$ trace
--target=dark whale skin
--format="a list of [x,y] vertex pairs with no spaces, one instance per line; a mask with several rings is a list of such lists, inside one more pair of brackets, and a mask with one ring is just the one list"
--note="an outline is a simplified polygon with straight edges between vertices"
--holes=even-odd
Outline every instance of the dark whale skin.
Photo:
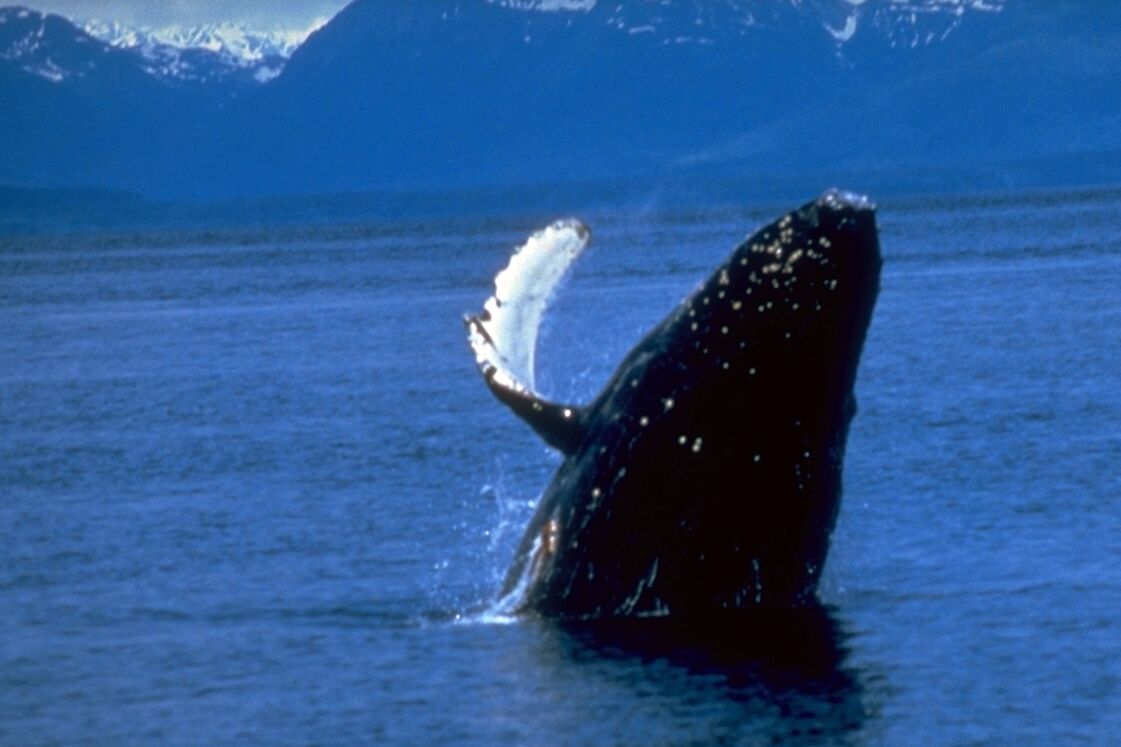
[[727,610],[801,607],[816,603],[816,591],[839,507],[846,436],[856,408],[853,391],[859,359],[877,296],[881,263],[874,208],[863,198],[832,190],[754,233],[698,288],[631,350],[597,398],[566,424],[567,455],[539,502],[502,589],[517,611],[571,619],[701,615]]

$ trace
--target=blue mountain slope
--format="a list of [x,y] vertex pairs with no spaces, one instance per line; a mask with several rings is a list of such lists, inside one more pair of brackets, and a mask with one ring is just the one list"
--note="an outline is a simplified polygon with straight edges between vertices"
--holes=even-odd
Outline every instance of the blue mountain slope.
[[[1031,0],[849,0],[602,1],[580,0],[356,0],[296,51],[278,80],[225,98],[191,99],[198,91],[161,92],[128,77],[86,86],[28,88],[27,75],[0,66],[0,95],[19,103],[17,113],[0,114],[0,150],[37,142],[27,157],[0,160],[0,182],[23,184],[93,183],[165,197],[199,197],[589,179],[616,175],[657,179],[685,175],[804,175],[812,182],[860,172],[958,174],[954,186],[968,186],[984,163],[999,171],[1003,164],[1077,155],[1121,153],[1118,94],[1121,77],[1121,11],[1113,4]],[[41,123],[60,118],[82,124],[51,131]],[[1063,179],[1080,179],[1075,166]]]
[[216,55],[199,50],[187,50],[180,62],[197,77],[159,76],[149,70],[151,63],[139,50],[117,48],[87,34],[65,18],[20,7],[0,8],[0,157],[0,182],[25,186],[103,186],[160,190],[181,169],[181,164],[210,148],[209,134],[232,101],[255,85],[249,73],[223,73]]
[[[285,136],[296,146],[290,154],[302,177],[339,188],[358,180],[384,184],[475,179],[549,179],[640,172],[675,158],[693,143],[735,136],[758,100],[779,108],[800,106],[801,95],[779,76],[764,74],[781,48],[792,49],[761,33],[757,45],[667,44],[643,34],[622,34],[589,15],[514,11],[484,3],[434,2],[393,13],[393,3],[356,2],[313,38],[291,60],[287,73],[252,105],[247,119],[264,122],[269,111],[285,110],[289,115],[266,133],[256,128],[245,133],[239,152],[249,152]],[[806,71],[835,68],[832,49],[822,34],[799,36],[797,51],[784,57],[795,60]]]
[[845,47],[843,53],[857,83],[842,100],[810,111],[793,110],[696,154],[689,162],[736,168],[745,164],[757,165],[780,152],[787,163],[801,168],[826,159],[840,166],[870,170],[894,164],[970,170],[981,164],[993,165],[1037,158],[1099,152],[1116,153],[1121,147],[1121,7],[1059,1],[1051,3],[1024,3],[1006,8],[1000,16],[960,28],[942,44],[901,55],[866,42]]

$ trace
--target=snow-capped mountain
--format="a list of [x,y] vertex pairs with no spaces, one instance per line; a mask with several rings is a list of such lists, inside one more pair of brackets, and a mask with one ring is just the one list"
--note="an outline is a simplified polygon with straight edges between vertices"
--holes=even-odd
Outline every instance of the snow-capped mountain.
[[648,35],[664,44],[715,43],[723,39],[748,36],[754,30],[777,26],[796,16],[816,24],[838,44],[848,42],[858,34],[886,38],[891,46],[924,46],[945,39],[968,14],[1000,12],[1007,0],[646,0],[622,3],[611,0],[485,0],[490,4],[513,10],[588,15],[609,27],[628,35]]
[[0,63],[57,84],[96,76],[104,66],[131,67],[156,80],[172,84],[243,86],[266,82],[277,77],[293,52],[319,25],[296,31],[256,32],[236,24],[224,23],[186,28],[174,27],[147,29],[114,22],[88,21],[80,25],[59,15],[41,13],[25,7],[0,7]]
[[[538,16],[539,22],[528,21],[524,41],[533,44],[537,28],[556,23],[546,16],[562,16],[567,25],[597,26],[627,36],[651,40],[664,45],[713,44],[749,40],[758,32],[799,23],[816,27],[839,47],[857,38],[886,39],[892,47],[917,47],[944,41],[971,13],[999,13],[1007,0],[701,0],[455,0],[427,0],[424,7],[404,11],[396,2],[386,2],[382,13],[412,16],[440,14],[445,19],[472,15],[480,5]],[[308,28],[261,31],[227,22],[187,27],[146,28],[108,20],[75,21],[21,7],[0,8],[0,24],[8,24],[1,37],[0,59],[20,61],[22,70],[54,82],[87,75],[98,65],[97,54],[68,67],[53,45],[97,49],[96,41],[134,54],[140,70],[157,79],[195,83],[231,80],[246,83],[263,83],[278,77],[294,52],[328,20],[322,18]]]
[[147,61],[151,74],[182,78],[197,78],[217,72],[213,65],[208,68],[193,64],[189,56],[204,53],[215,55],[226,67],[252,71],[256,81],[265,82],[279,75],[285,62],[309,35],[326,23],[324,18],[307,29],[262,31],[252,30],[243,25],[226,22],[188,27],[146,28],[97,19],[84,22],[81,28],[92,36],[120,49],[137,50]]
[[168,197],[334,192],[424,185],[439,187],[631,177],[647,180],[663,175],[756,176],[765,181],[809,174],[814,189],[835,181],[861,188],[851,174],[890,171],[914,185],[953,178],[964,187],[991,164],[1034,159],[1031,173],[1062,172],[1069,153],[1096,167],[1121,160],[1121,126],[1116,105],[1121,69],[1121,4],[1062,0],[366,0],[355,0],[297,47],[231,27],[146,31],[105,24],[83,30],[61,18],[23,9],[0,10],[0,181],[21,185],[98,184]]
[[41,14],[23,7],[0,8],[0,62],[4,67],[54,83],[60,83],[72,78],[81,78],[91,74],[101,65],[122,62],[120,54],[103,58],[104,47],[59,16]]
[[90,20],[81,25],[86,32],[117,47],[129,48],[163,44],[182,49],[203,49],[224,54],[248,64],[270,57],[288,57],[315,30],[325,24],[324,20],[305,30],[255,31],[243,25],[226,22],[187,27],[172,26],[155,28],[145,28],[113,22]]

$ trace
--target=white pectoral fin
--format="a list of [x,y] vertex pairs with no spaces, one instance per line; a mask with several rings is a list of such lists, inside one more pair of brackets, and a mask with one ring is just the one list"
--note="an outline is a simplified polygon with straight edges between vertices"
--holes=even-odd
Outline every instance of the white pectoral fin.
[[495,277],[495,293],[485,302],[483,313],[466,318],[469,339],[483,374],[489,377],[492,371],[495,382],[524,393],[535,394],[534,358],[538,333],[544,313],[556,289],[567,273],[572,263],[589,243],[590,231],[575,218],[559,221],[532,235],[524,245],[516,250],[507,266]]
[[559,221],[536,233],[514,253],[508,265],[495,277],[495,293],[486,302],[482,313],[464,318],[469,340],[481,372],[495,395],[538,431],[551,444],[566,451],[576,436],[573,430],[579,420],[575,408],[546,402],[536,393],[534,361],[537,338],[543,316],[556,290],[573,263],[590,241],[590,230],[577,219]]

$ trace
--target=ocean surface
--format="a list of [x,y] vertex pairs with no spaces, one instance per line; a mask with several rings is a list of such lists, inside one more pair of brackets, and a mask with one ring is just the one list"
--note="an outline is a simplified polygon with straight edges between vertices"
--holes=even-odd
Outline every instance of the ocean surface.
[[[480,308],[511,249],[556,215],[475,216],[346,224],[0,237],[0,745],[723,744],[865,745],[1112,744],[1121,725],[1121,189],[880,199],[883,288],[863,356],[845,471],[845,493],[816,612],[701,634],[662,627],[568,627],[488,613],[514,545],[558,459],[488,393],[476,372],[459,319]],[[545,322],[537,382],[555,400],[589,400],[625,352],[752,230],[792,205],[681,208],[655,204],[584,215],[595,236]]]

